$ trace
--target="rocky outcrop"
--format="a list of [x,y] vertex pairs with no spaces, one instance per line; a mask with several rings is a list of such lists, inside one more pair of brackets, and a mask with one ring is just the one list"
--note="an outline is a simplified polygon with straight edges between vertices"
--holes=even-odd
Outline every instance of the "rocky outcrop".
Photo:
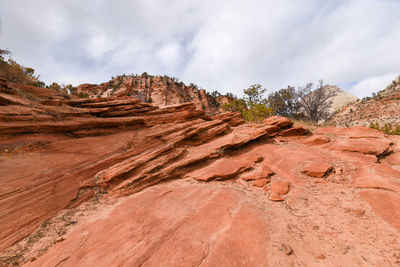
[[331,123],[337,126],[345,127],[352,126],[370,126],[371,123],[378,123],[382,129],[387,124],[393,127],[400,125],[400,75],[385,89],[381,91],[375,96],[371,98],[369,97],[351,104],[347,105],[333,116],[330,122]]
[[[165,266],[201,266],[230,266],[238,263],[249,266],[268,266],[267,245],[269,240],[268,227],[264,212],[259,208],[238,189],[207,187],[196,185],[176,185],[173,189],[164,185],[131,197],[122,202],[115,210],[94,222],[93,225],[82,225],[72,233],[68,239],[58,244],[49,253],[27,266],[55,266],[63,261],[68,265],[83,265],[90,266],[101,264],[111,266],[118,265],[122,263],[133,266],[145,265],[154,266],[161,264]],[[79,252],[71,254],[78,246]],[[114,249],[113,257],[109,254]],[[127,219],[126,211],[130,211]],[[126,253],[133,250],[135,253]]]
[[105,98],[115,96],[122,97],[129,96],[140,100],[140,102],[153,104],[160,107],[177,104],[187,103],[191,102],[195,104],[196,108],[211,114],[216,113],[221,105],[227,101],[227,97],[214,97],[207,93],[204,89],[200,89],[196,86],[192,84],[188,86],[174,78],[166,76],[152,76],[145,73],[139,76],[137,75],[124,75],[115,77],[108,82],[97,85],[95,84],[82,84],[77,87],[77,95],[86,95],[92,98]]
[[400,91],[400,75],[399,75],[383,90],[377,93],[378,97],[399,97]]
[[304,173],[309,176],[322,178],[323,177],[332,169],[332,167],[329,163],[323,162],[313,162],[307,166],[303,169],[303,173]]
[[161,107],[129,97],[111,97],[83,99],[46,98],[31,90],[29,98],[13,86],[7,85],[0,111],[3,116],[0,138],[0,263],[6,265],[26,263],[31,266],[72,265],[111,265],[152,266],[162,264],[166,266],[186,265],[222,266],[226,265],[279,266],[295,265],[312,266],[360,265],[383,266],[396,265],[399,259],[393,252],[400,248],[398,203],[400,192],[397,155],[400,151],[400,139],[363,127],[339,128],[320,128],[312,133],[307,129],[298,127],[289,119],[275,116],[268,118],[261,124],[245,124],[238,113],[222,113],[212,116],[199,109],[192,102]]

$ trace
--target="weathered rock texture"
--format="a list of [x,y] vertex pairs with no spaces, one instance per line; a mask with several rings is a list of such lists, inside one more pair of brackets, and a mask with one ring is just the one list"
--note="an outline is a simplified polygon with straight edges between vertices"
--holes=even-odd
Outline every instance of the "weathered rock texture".
[[341,127],[350,126],[368,126],[372,123],[378,123],[380,127],[384,127],[385,123],[394,126],[400,125],[400,75],[385,89],[378,93],[375,97],[356,102],[352,104],[347,105],[331,118],[331,123]]
[[145,74],[139,75],[117,76],[108,82],[97,85],[95,84],[83,84],[78,86],[77,94],[86,94],[91,98],[96,98],[100,97],[105,98],[113,96],[130,96],[138,99],[142,102],[150,102],[157,106],[163,107],[163,106],[193,102],[197,108],[205,111],[208,113],[214,113],[219,110],[220,104],[229,102],[225,96],[214,97],[207,93],[204,89],[200,89],[196,86],[192,84],[188,86],[174,78],[166,76],[153,76]]
[[116,265],[139,266],[292,266],[347,266],[352,265],[393,266],[400,261],[399,249],[400,213],[398,206],[400,198],[400,174],[399,167],[400,140],[396,137],[388,137],[377,131],[363,127],[347,128],[319,128],[314,140],[307,129],[301,130],[286,118],[272,117],[259,124],[245,124],[238,114],[225,112],[211,117],[191,103],[166,106],[162,108],[127,97],[114,97],[87,99],[65,99],[48,91],[24,90],[1,83],[1,94],[0,164],[0,264],[5,265],[28,263],[32,266],[105,266]]

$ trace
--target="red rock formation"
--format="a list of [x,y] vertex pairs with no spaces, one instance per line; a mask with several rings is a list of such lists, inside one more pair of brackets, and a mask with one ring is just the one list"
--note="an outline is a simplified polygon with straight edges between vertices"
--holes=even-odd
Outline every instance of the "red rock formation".
[[252,184],[254,186],[259,187],[263,187],[272,180],[268,179],[257,179],[259,180],[255,180]]
[[289,192],[289,183],[285,181],[275,180],[270,183],[270,189],[271,193],[269,199],[273,201],[283,201],[284,199],[285,198],[281,197]]
[[289,129],[284,130],[280,132],[280,135],[285,137],[292,136],[301,136],[306,135],[310,133],[309,130],[304,128],[300,126],[296,126]]
[[389,124],[394,127],[400,124],[400,117],[397,115],[400,114],[400,99],[399,95],[400,89],[400,75],[396,79],[383,90],[379,92],[374,98],[367,98],[348,105],[339,111],[332,117],[331,122],[332,124],[343,127],[348,126],[368,126],[372,123],[378,123],[381,128],[383,128],[385,124]]
[[263,123],[269,125],[274,125],[282,128],[283,127],[289,127],[293,125],[293,122],[289,119],[284,117],[278,116],[272,116],[265,119],[264,119]]
[[313,162],[304,168],[303,171],[305,174],[309,176],[322,178],[323,177],[332,169],[332,167],[329,163],[321,162]]
[[173,78],[166,76],[152,76],[144,73],[140,76],[134,75],[129,75],[117,76],[108,82],[97,85],[95,84],[82,84],[77,87],[77,94],[86,94],[91,98],[96,98],[100,97],[105,98],[113,96],[130,96],[138,99],[142,102],[154,103],[154,105],[162,107],[170,105],[192,102],[194,103],[197,109],[206,111],[207,113],[214,114],[219,110],[219,106],[226,102],[226,97],[215,98],[210,95],[208,95],[204,89],[199,90],[195,85],[186,86],[183,82],[178,82],[177,78]]
[[263,164],[259,164],[261,165],[253,169],[253,171],[246,173],[240,177],[244,180],[246,181],[263,179],[267,178],[275,173],[268,167]]
[[[319,128],[316,136],[281,136],[286,131],[298,132],[298,128],[287,118],[271,117],[262,124],[245,124],[237,113],[224,113],[211,116],[190,103],[160,107],[128,97],[118,97],[69,100],[57,95],[49,99],[40,95],[43,91],[31,89],[29,93],[0,81],[1,90],[0,165],[0,265],[28,263],[32,266],[65,265],[163,265],[167,266],[188,265],[223,266],[227,265],[268,266],[313,265],[336,266],[356,265],[395,266],[399,259],[393,252],[400,249],[400,216],[398,206],[400,192],[398,162],[400,139],[365,128]],[[312,179],[308,175],[321,177],[325,179]]]
[[[100,264],[111,266],[123,263],[132,266],[138,266],[142,265],[155,266],[161,264],[165,266],[197,266],[203,264],[207,266],[231,266],[239,263],[248,266],[268,266],[267,249],[264,245],[268,242],[269,236],[267,223],[261,210],[239,190],[235,189],[185,185],[172,188],[164,186],[130,197],[124,201],[113,211],[89,225],[83,225],[78,228],[64,241],[58,244],[48,254],[27,266],[55,266],[63,261],[67,264],[92,266]],[[106,252],[114,251],[113,256]],[[80,251],[73,252],[78,246]],[[129,215],[127,219],[127,210]],[[121,235],[115,233],[124,233]]]
[[314,145],[318,145],[325,144],[329,142],[330,142],[330,138],[328,136],[320,135],[313,135],[306,139],[305,139],[303,143],[305,144]]

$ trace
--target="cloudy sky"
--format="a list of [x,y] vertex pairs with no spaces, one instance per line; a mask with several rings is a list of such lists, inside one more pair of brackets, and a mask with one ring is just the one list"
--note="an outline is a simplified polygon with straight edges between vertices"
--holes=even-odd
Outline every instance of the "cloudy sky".
[[299,86],[309,82],[324,79],[326,83],[335,84],[360,97],[382,89],[400,73],[400,0],[250,0],[246,1],[232,0],[110,0],[0,0],[0,48],[10,50],[17,61],[25,65],[34,67],[46,83],[56,82],[77,84],[103,82],[118,74],[143,73],[168,75],[177,77],[186,83],[192,82],[208,90],[217,90],[224,93],[229,92],[240,95],[243,88],[258,82],[271,91],[291,85]]

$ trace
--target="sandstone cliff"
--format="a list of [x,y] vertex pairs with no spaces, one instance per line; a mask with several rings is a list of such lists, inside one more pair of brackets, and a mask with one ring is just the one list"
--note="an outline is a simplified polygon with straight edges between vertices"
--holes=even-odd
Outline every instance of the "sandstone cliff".
[[268,118],[261,124],[245,124],[237,113],[226,113],[210,116],[191,102],[161,107],[129,97],[107,97],[87,99],[68,99],[50,90],[9,84],[1,80],[0,89],[0,265],[55,266],[160,266],[338,266],[396,266],[400,260],[400,212],[398,208],[400,201],[400,139],[396,136],[386,136],[380,131],[363,127],[337,128],[319,128],[312,133],[307,129],[294,125],[289,119],[275,116]]
[[139,76],[135,75],[124,75],[115,77],[108,82],[97,85],[89,84],[82,84],[77,87],[77,94],[86,94],[91,98],[118,96],[116,97],[129,96],[139,99],[141,102],[150,103],[161,107],[169,105],[193,102],[197,108],[205,111],[211,114],[219,110],[220,102],[223,101],[222,98],[213,97],[203,89],[199,89],[197,86],[192,84],[188,86],[174,78],[166,76],[152,76],[145,73]]

